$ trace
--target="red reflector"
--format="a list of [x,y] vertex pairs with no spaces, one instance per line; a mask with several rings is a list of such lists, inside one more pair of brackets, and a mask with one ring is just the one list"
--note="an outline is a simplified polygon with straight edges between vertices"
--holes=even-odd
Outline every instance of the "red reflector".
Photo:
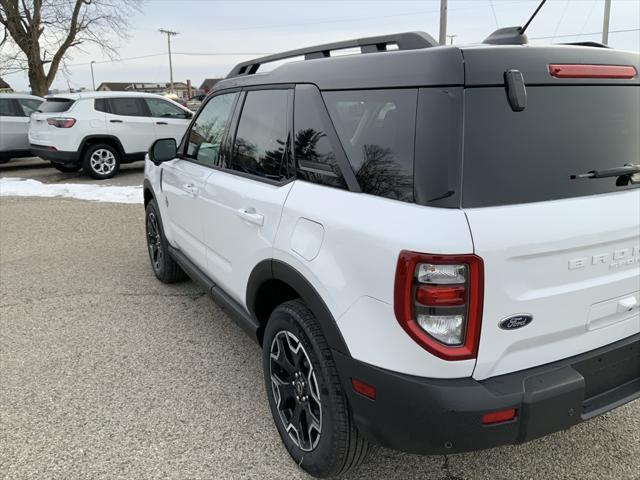
[[513,420],[516,416],[516,409],[514,408],[483,414],[482,418],[482,424],[494,424],[508,421]]
[[354,391],[370,399],[375,400],[376,398],[376,388],[359,380],[352,378],[351,382]]
[[425,285],[417,288],[416,293],[416,299],[420,304],[430,306],[453,306],[464,305],[466,300],[466,288],[460,285],[448,286]]
[[550,64],[548,67],[551,75],[557,78],[602,78],[629,79],[636,77],[637,72],[634,66],[612,65],[597,65],[575,64]]

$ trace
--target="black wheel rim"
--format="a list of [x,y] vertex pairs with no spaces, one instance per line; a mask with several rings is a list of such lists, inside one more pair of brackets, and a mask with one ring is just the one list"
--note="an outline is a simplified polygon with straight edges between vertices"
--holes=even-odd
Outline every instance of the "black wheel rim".
[[152,265],[155,271],[159,272],[161,268],[163,259],[163,252],[160,229],[156,215],[152,212],[150,212],[147,218],[147,240],[150,257]]
[[304,451],[311,451],[316,447],[320,439],[322,424],[322,409],[316,373],[304,347],[298,338],[291,332],[282,330],[275,335],[270,348],[270,375],[272,390],[279,418],[286,432],[294,444]]

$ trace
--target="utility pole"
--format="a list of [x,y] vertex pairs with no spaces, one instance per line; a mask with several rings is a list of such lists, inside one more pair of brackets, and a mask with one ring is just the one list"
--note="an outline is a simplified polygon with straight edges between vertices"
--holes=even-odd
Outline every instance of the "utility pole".
[[160,29],[159,32],[167,35],[168,47],[169,64],[170,74],[170,93],[174,93],[173,72],[172,67],[171,44],[171,37],[179,34],[178,32],[162,29]]
[[95,62],[96,61],[92,61],[90,62],[91,72],[92,81],[93,91],[97,90],[96,89],[95,84],[94,74],[93,65]]
[[610,18],[611,4],[611,0],[604,0],[604,18],[603,22],[602,41],[603,45],[608,45],[609,29]]
[[440,20],[439,43],[441,45],[446,45],[447,33],[446,35],[447,29],[447,0],[440,0]]

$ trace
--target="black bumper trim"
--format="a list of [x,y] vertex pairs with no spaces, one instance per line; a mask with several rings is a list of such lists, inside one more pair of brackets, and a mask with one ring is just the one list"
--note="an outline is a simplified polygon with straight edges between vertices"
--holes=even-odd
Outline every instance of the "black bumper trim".
[[[561,361],[480,381],[471,378],[449,379],[431,379],[395,373],[366,364],[334,351],[334,355],[356,424],[364,436],[373,442],[386,447],[411,453],[436,454],[463,452],[525,442],[562,430],[640,397],[640,333],[613,344]],[[493,425],[482,425],[481,420],[482,414],[510,408],[517,409],[516,419],[507,422]],[[353,392],[351,378],[356,378],[376,387],[377,393],[375,401]],[[625,370],[619,377],[623,383],[613,385],[602,377],[611,377],[611,370]],[[593,362],[601,366],[598,370],[588,368]]]
[[51,150],[46,146],[31,144],[30,147],[32,155],[54,163],[66,165],[76,165],[80,163],[80,157],[78,152],[70,151],[65,151]]

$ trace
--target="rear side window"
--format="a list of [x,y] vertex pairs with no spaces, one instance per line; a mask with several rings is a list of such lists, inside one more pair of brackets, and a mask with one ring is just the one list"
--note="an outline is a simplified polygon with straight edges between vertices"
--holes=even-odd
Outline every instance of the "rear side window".
[[12,99],[0,99],[0,116],[9,116],[13,117],[18,116],[22,116],[22,113],[18,114],[17,110],[14,108],[15,106]]
[[96,111],[105,112],[109,112],[108,107],[107,100],[103,98],[101,99],[95,99],[94,104],[94,108]]
[[584,179],[570,179],[572,175],[640,163],[640,86],[585,85],[581,86],[527,86],[527,106],[523,112],[512,112],[503,88],[467,89],[465,95],[465,130],[462,203],[464,207],[476,207],[517,204],[608,193],[636,187],[640,185],[616,186],[616,178]]
[[238,95],[238,93],[227,94],[219,95],[211,99],[200,111],[187,137],[186,155],[190,158],[206,166],[213,167],[217,165],[220,150],[224,135],[229,121],[233,106]]
[[25,116],[29,116],[38,109],[42,102],[41,100],[26,98],[21,98],[17,100],[24,112]]
[[248,91],[239,122],[233,147],[233,156],[227,168],[268,180],[279,181],[287,177],[287,166],[285,160],[288,136],[287,116],[289,91],[284,89],[272,90]]
[[332,126],[319,92],[315,86],[307,85],[300,85],[296,87],[294,113],[294,154],[296,165],[296,174],[297,178],[314,183],[346,189],[347,186],[337,161],[337,151],[340,147],[332,137]]
[[49,98],[39,106],[38,110],[43,113],[58,113],[68,111],[75,102],[75,101],[71,99],[59,98]]
[[356,176],[361,189],[365,193],[405,201],[413,201],[413,176],[415,125],[417,102],[417,89],[389,89],[385,90],[334,91],[323,93],[326,105],[343,147]]
[[109,99],[109,109],[111,114],[126,116],[148,116],[145,109],[143,102],[140,98],[130,97],[124,97],[122,98],[113,98]]

